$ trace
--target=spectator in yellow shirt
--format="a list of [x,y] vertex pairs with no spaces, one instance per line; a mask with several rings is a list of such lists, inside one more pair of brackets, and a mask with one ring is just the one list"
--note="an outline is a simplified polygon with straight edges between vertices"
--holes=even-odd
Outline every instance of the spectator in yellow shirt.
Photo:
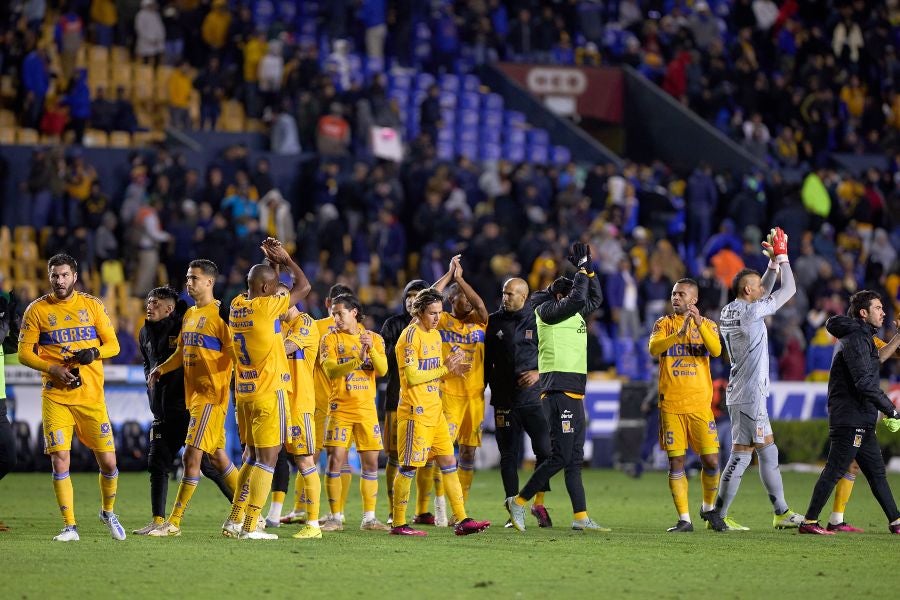
[[168,82],[170,124],[171,128],[182,130],[191,128],[189,112],[193,83],[189,75],[187,63],[182,61],[177,68],[173,70]]
[[231,24],[232,18],[228,8],[226,0],[213,0],[212,9],[204,19],[201,28],[201,33],[203,41],[214,51],[221,51],[225,46],[227,39],[227,35]]

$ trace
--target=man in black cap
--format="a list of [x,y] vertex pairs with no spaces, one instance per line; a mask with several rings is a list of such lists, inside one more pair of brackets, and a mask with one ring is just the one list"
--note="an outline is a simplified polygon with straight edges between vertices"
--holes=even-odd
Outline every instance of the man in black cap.
[[[512,278],[504,283],[502,290],[502,308],[490,315],[486,332],[485,349],[485,379],[491,390],[491,404],[494,408],[496,441],[500,452],[500,472],[506,497],[515,496],[519,489],[518,468],[520,464],[524,432],[529,435],[536,459],[535,468],[539,467],[551,454],[549,426],[540,394],[538,367],[538,340],[534,309],[528,305],[529,287],[524,279]],[[535,495],[531,512],[537,519],[540,527],[552,527],[552,522],[543,502],[544,492],[549,490],[549,482]]]
[[[406,285],[403,292],[404,310],[400,313],[389,317],[384,323],[380,334],[384,340],[386,353],[388,362],[387,385],[385,394],[378,396],[383,399],[383,404],[377,408],[384,414],[382,437],[385,451],[388,455],[388,460],[385,471],[389,502],[392,506],[393,480],[396,475],[399,465],[397,442],[397,408],[399,399],[400,385],[398,366],[395,353],[395,347],[404,329],[408,326],[412,319],[411,313],[413,301],[418,292],[429,287],[429,283],[417,278]],[[389,516],[387,523],[392,524],[392,517]]]

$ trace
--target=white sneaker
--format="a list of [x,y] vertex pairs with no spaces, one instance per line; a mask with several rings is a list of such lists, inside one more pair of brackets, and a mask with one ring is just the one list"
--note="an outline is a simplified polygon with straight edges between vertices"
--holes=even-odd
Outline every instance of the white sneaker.
[[390,527],[381,522],[376,518],[366,519],[364,518],[361,523],[360,530],[369,531],[386,531],[390,530]]
[[776,529],[786,529],[797,528],[804,522],[804,516],[792,511],[789,508],[783,515],[773,515],[773,527]]
[[181,529],[168,521],[150,531],[147,535],[151,537],[176,537],[181,535]]
[[437,527],[449,527],[449,522],[446,504],[446,496],[435,496],[435,521],[434,525]]
[[113,538],[113,539],[121,541],[126,539],[126,532],[119,522],[116,514],[112,512],[106,513],[101,509],[99,513],[99,518],[109,529]]
[[154,521],[152,521],[140,529],[133,530],[133,535],[148,535],[153,530],[165,524]]
[[252,532],[247,532],[242,530],[239,534],[238,537],[239,540],[243,540],[247,539],[254,540],[273,540],[278,539],[278,535],[267,533],[266,532],[257,530]]
[[259,530],[264,530],[266,527],[266,518],[261,515],[258,517],[256,529]]
[[58,535],[54,536],[53,540],[55,541],[64,542],[79,541],[80,538],[77,529],[76,525],[69,525],[64,527]]
[[600,525],[589,517],[584,519],[574,520],[572,523],[572,529],[578,531],[612,532],[610,528]]
[[227,520],[222,524],[222,535],[225,537],[234,538],[238,538],[241,531],[241,523],[236,522]]

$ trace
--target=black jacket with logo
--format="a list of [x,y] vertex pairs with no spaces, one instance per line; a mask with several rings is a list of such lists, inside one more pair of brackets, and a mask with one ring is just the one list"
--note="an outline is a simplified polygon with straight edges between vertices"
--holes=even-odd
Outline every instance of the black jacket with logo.
[[412,317],[405,312],[389,317],[382,326],[381,335],[384,340],[388,364],[386,391],[383,396],[384,410],[391,411],[396,411],[398,406],[400,390],[400,380],[395,350],[398,341],[402,333],[411,321]]
[[[146,321],[139,334],[139,343],[142,355],[145,377],[154,368],[165,361],[175,351],[182,326],[182,320],[187,306],[180,300],[171,314],[157,322]],[[148,389],[150,407],[155,419],[164,420],[166,413],[185,411],[184,371],[181,368],[161,376],[152,391]]]
[[501,309],[491,314],[486,329],[484,374],[486,384],[491,388],[491,404],[498,408],[509,408],[540,403],[540,385],[536,383],[528,388],[519,388],[517,384],[517,376],[523,372],[537,370],[538,360],[538,341],[534,310],[527,301],[521,310],[513,312]]
[[880,360],[873,339],[877,329],[864,321],[845,316],[832,316],[826,323],[826,330],[838,339],[830,371],[827,397],[830,427],[843,427],[870,428],[876,424],[878,410],[889,417],[898,418],[898,412],[880,386]]

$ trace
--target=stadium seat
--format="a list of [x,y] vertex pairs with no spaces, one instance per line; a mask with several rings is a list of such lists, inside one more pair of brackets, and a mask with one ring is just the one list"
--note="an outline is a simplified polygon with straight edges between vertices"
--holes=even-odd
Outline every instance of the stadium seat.
[[494,110],[503,110],[504,104],[503,98],[499,94],[495,93],[482,94],[482,106],[487,109]]
[[14,228],[12,232],[12,240],[14,243],[35,242],[37,241],[37,233],[34,227],[29,225],[19,225]]
[[480,97],[477,92],[468,92],[468,91],[461,94],[460,98],[459,107],[465,110],[478,110],[480,107]]
[[521,162],[525,160],[525,147],[523,143],[509,142],[509,141],[502,146],[503,152],[503,158],[509,161],[516,162]]
[[32,437],[31,427],[28,423],[21,421],[14,421],[11,425],[16,447],[16,462],[15,471],[20,472],[26,472],[33,471],[35,466],[35,452]]
[[452,92],[447,92],[445,91],[440,93],[439,98],[439,103],[442,108],[448,109],[452,109],[456,108],[457,98],[456,94]]
[[0,126],[0,145],[14,145],[16,142],[16,129],[12,126]]
[[147,465],[148,445],[147,440],[148,436],[144,428],[136,421],[127,421],[120,427],[117,443],[117,452],[120,470],[131,471],[144,470]]
[[566,146],[553,146],[551,152],[551,161],[556,165],[562,166],[571,162],[571,152]]
[[15,98],[16,92],[16,87],[12,75],[4,75],[0,77],[0,97],[7,99]]
[[499,143],[483,142],[482,143],[479,148],[479,160],[484,161],[499,161],[502,157],[501,147]]
[[389,91],[388,95],[389,99],[396,100],[399,106],[403,107],[409,105],[410,95],[409,90],[397,88],[394,88]]
[[94,129],[89,129],[85,131],[83,141],[84,147],[106,147],[108,144],[108,134],[102,130]]
[[12,111],[4,109],[0,109],[0,128],[7,129],[12,129],[15,127],[16,119],[15,115]]
[[114,131],[110,133],[108,144],[110,147],[121,148],[127,148],[132,146],[131,134],[126,131]]
[[468,74],[463,77],[462,84],[462,90],[469,92],[478,92],[480,85],[480,81],[478,77],[472,74]]
[[454,134],[454,130],[449,127],[445,126],[438,129],[437,136],[437,142],[444,142],[453,143],[455,138]]
[[498,127],[482,126],[480,130],[480,139],[482,143],[500,144],[501,140],[501,131]]
[[479,112],[472,110],[461,110],[457,112],[457,122],[458,126],[474,129],[477,129],[480,121]]
[[421,72],[416,75],[415,82],[415,86],[417,90],[426,91],[431,85],[435,83],[435,77],[429,73],[425,72]]
[[516,127],[505,131],[505,140],[510,143],[514,143],[524,145],[526,138],[525,131],[522,129]]
[[456,154],[459,155],[464,156],[473,161],[478,159],[479,154],[479,150],[477,142],[459,142],[458,140],[456,147]]
[[458,144],[477,144],[479,140],[479,131],[475,128],[467,127],[461,124],[457,128],[457,134],[456,139]]
[[446,73],[440,76],[440,86],[443,91],[454,93],[458,92],[460,88],[460,81],[458,75]]
[[546,146],[550,143],[548,131],[538,128],[527,130],[526,137],[527,142],[532,145],[541,145]]
[[442,142],[439,141],[436,145],[436,152],[438,160],[445,160],[449,161],[454,159],[454,143]]
[[504,122],[506,127],[521,126],[526,124],[526,119],[524,114],[518,111],[513,111],[504,111]]
[[481,113],[481,121],[484,126],[493,129],[499,130],[504,127],[503,118],[503,113],[500,111],[490,110],[486,110]]
[[37,130],[26,128],[19,128],[16,132],[16,143],[23,145],[37,145],[39,142],[39,134]]
[[412,79],[408,74],[402,73],[395,73],[390,75],[389,80],[389,88],[393,90],[404,90],[408,92],[412,90]]
[[527,157],[528,161],[537,164],[545,164],[548,162],[549,150],[548,146],[544,145],[528,145]]
[[441,112],[441,118],[445,125],[451,126],[455,126],[456,122],[456,113],[454,110],[442,109]]

